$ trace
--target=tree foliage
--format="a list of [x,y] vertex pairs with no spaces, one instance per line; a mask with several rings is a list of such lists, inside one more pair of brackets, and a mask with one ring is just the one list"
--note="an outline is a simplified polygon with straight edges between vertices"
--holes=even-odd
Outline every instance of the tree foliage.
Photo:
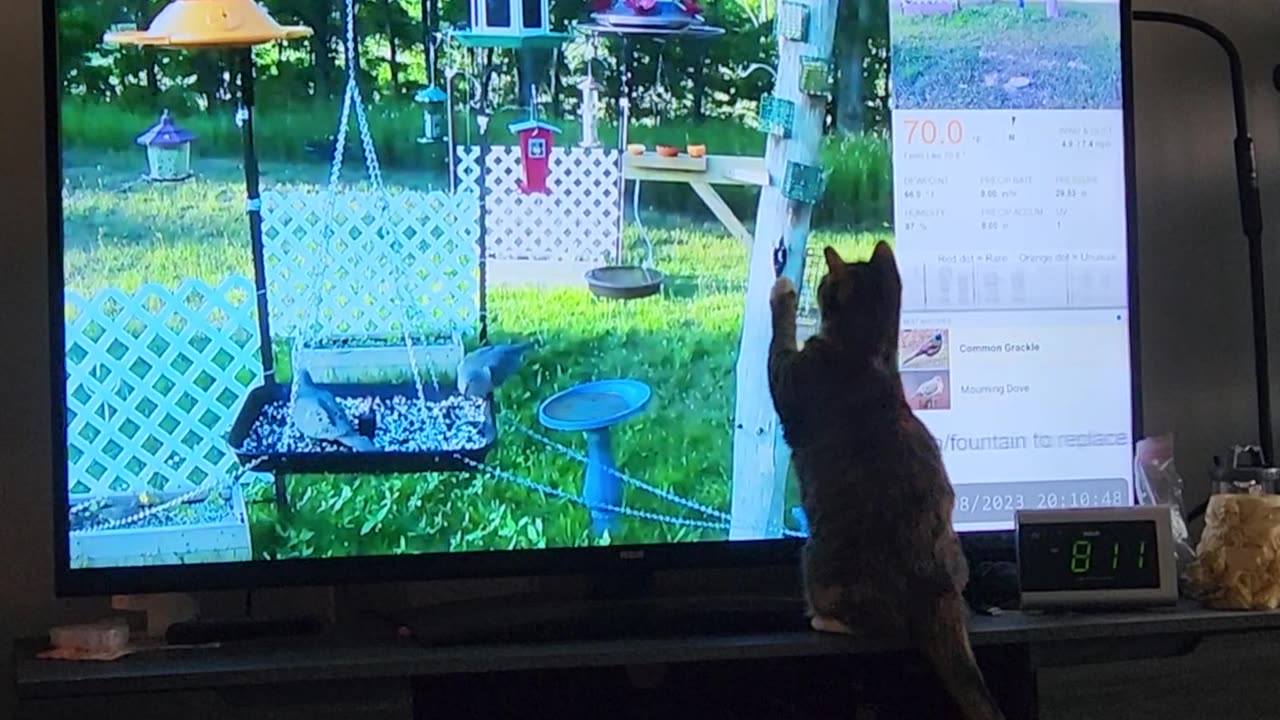
[[[59,0],[59,54],[64,92],[83,101],[118,103],[133,109],[207,110],[233,101],[231,64],[218,53],[106,47],[101,35],[115,25],[147,26],[168,0]],[[635,42],[632,51],[632,115],[639,122],[660,122],[665,116],[699,120],[712,117],[746,119],[773,83],[767,72],[743,73],[751,63],[774,63],[772,12],[777,0],[712,0],[704,3],[708,21],[731,31],[710,42]],[[437,11],[441,30],[466,24],[469,13],[467,0],[357,0],[358,70],[363,85],[376,101],[407,101],[427,80],[427,31],[422,20]],[[330,100],[341,93],[345,67],[343,0],[269,0],[264,4],[281,23],[310,25],[316,33],[307,41],[258,49],[261,94],[278,108]],[[840,80],[832,106],[833,126],[849,133],[880,126],[885,117],[886,40],[884,3],[873,0],[846,0],[842,5],[837,57],[838,76],[861,70],[859,82]],[[490,108],[522,104],[525,99],[518,91],[533,71],[541,99],[549,99],[554,108],[572,112],[579,102],[575,81],[582,76],[590,44],[579,38],[553,57],[521,58],[510,52],[492,53],[494,73],[487,85]],[[604,86],[604,98],[615,98],[620,93],[624,52],[618,40],[602,41],[595,76]],[[553,0],[553,21],[559,28],[589,16],[591,0]],[[443,42],[438,66],[473,69],[463,50]]]

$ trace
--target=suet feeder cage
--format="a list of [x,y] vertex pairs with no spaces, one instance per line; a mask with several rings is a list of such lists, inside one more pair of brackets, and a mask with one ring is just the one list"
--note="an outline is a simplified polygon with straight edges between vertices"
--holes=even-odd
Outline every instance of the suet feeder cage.
[[791,137],[795,114],[795,105],[792,101],[770,95],[761,99],[759,106],[760,131],[786,138]]
[[116,45],[133,45],[178,48],[215,48],[248,47],[277,41],[303,38],[312,35],[312,29],[301,26],[282,26],[273,19],[261,5],[253,0],[174,0],[155,17],[147,31],[125,30],[106,33],[104,43]]
[[804,42],[808,40],[809,9],[805,4],[791,1],[783,1],[778,9],[777,19],[779,35],[784,39],[797,42]]
[[164,111],[158,123],[136,138],[136,143],[146,149],[148,168],[147,180],[155,182],[178,182],[191,178],[191,145],[196,137],[193,133],[176,125],[168,111]]
[[782,193],[787,199],[808,204],[816,204],[821,197],[825,189],[826,181],[826,172],[820,167],[794,162],[788,162],[783,182]]
[[418,139],[418,143],[427,144],[441,142],[447,135],[447,104],[448,96],[444,90],[433,84],[417,93],[414,100],[423,107],[423,135]]
[[807,57],[802,59],[800,80],[801,88],[807,95],[828,95],[831,91],[831,68],[828,62],[820,58]]

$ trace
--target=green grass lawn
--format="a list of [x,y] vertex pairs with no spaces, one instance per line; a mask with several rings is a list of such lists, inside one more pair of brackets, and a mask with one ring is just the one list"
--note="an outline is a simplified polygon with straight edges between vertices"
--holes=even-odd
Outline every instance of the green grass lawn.
[[904,15],[896,3],[891,17],[894,61],[891,68],[895,106],[900,109],[998,109],[1121,108],[1122,101],[1119,10],[1116,5],[1062,2],[1060,18],[1047,18],[1043,2],[1029,2],[1023,10],[1008,0],[997,3],[971,5],[946,15]]
[[[657,267],[681,280],[669,294],[632,302],[602,302],[579,286],[546,290],[512,287],[489,292],[492,339],[537,337],[543,342],[521,373],[499,391],[501,443],[486,461],[508,472],[578,494],[583,465],[514,430],[515,425],[535,429],[583,453],[582,437],[541,430],[534,416],[539,400],[584,380],[631,376],[650,383],[655,397],[647,412],[614,430],[614,447],[619,467],[646,482],[725,513],[729,509],[735,367],[746,283],[747,253],[743,246],[703,218],[668,218],[651,221]],[[430,473],[393,476],[296,476],[289,479],[292,514],[279,513],[268,486],[254,486],[249,493],[255,556],[264,558],[359,555],[574,546],[606,541],[590,537],[588,512],[580,506],[538,494],[510,482],[477,473]],[[241,184],[234,162],[206,164],[201,180],[175,186],[130,184],[139,173],[135,158],[73,153],[67,168],[65,264],[68,288],[87,295],[112,287],[131,292],[146,282],[171,286],[192,277],[214,284],[231,275],[252,276]],[[725,538],[726,532],[630,520],[608,542],[629,544]],[[810,245],[836,244],[849,258],[865,252],[886,233],[815,233]],[[323,177],[323,168],[267,164],[264,185],[315,182]],[[710,519],[630,488],[624,501],[630,507],[703,520]],[[392,184],[413,180],[412,174],[391,173]]]

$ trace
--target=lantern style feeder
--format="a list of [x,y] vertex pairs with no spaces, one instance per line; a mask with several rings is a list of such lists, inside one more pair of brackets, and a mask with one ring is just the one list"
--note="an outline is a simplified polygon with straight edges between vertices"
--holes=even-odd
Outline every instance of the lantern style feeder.
[[166,109],[156,125],[137,137],[136,143],[146,149],[149,172],[145,179],[152,182],[179,182],[191,178],[191,144],[196,138],[195,134],[177,125]]
[[432,84],[418,92],[414,101],[423,106],[423,135],[417,140],[421,144],[428,144],[442,141],[447,133],[447,105],[448,97],[447,93],[436,85]]

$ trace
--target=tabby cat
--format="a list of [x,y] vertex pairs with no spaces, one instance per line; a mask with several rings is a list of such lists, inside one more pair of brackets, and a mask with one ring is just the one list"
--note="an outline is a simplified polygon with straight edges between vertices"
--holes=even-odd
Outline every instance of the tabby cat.
[[846,263],[830,246],[824,250],[828,272],[819,285],[820,331],[799,350],[796,333],[797,292],[791,280],[779,278],[771,294],[773,332],[768,365],[771,394],[793,459],[810,534],[803,551],[804,580],[812,627],[817,631],[883,633],[909,637],[932,665],[966,720],[999,720],[1003,718],[986,685],[969,646],[967,627],[968,609],[962,595],[969,571],[952,524],[954,496],[936,441],[907,404],[897,363],[902,282],[890,247],[880,242],[866,263]]

